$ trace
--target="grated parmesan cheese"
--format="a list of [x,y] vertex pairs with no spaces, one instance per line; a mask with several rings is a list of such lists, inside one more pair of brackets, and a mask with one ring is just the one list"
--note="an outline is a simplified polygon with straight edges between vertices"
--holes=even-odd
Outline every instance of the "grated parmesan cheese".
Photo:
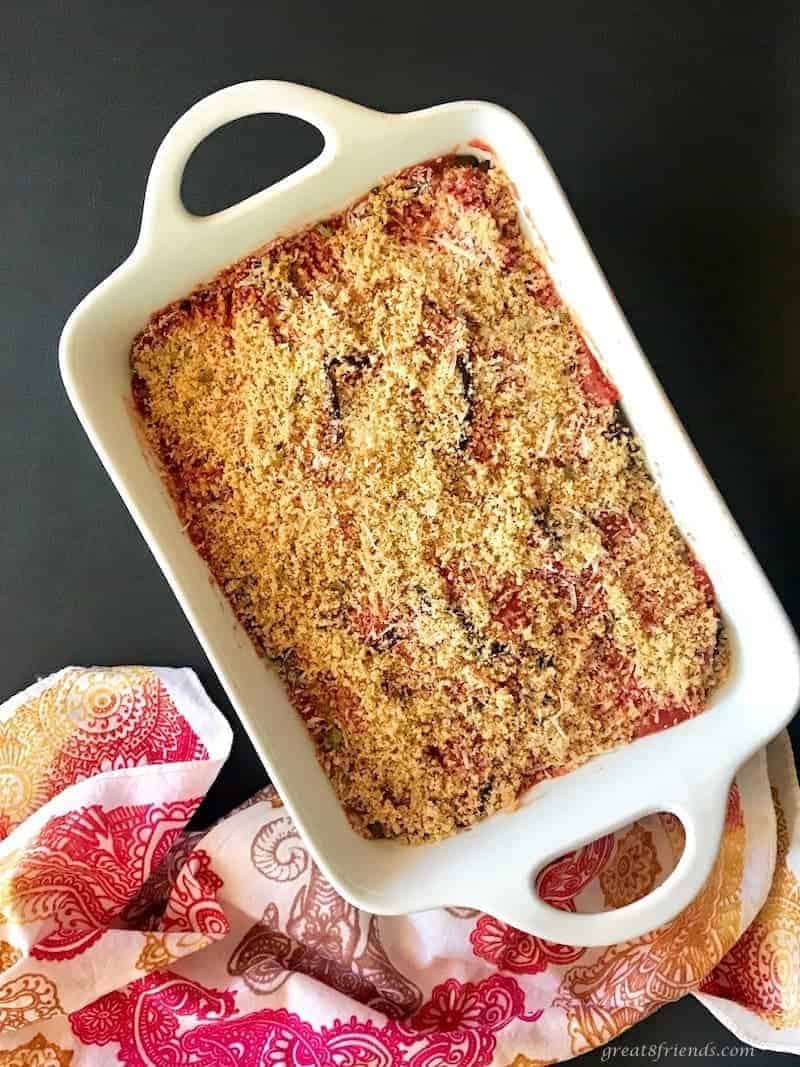
[[277,666],[317,746],[320,759],[355,827],[366,835],[418,842],[440,838],[495,811],[513,809],[521,790],[641,734],[700,712],[726,669],[726,641],[713,591],[655,489],[609,383],[521,232],[512,187],[499,168],[446,156],[415,166],[387,180],[343,214],[252,254],[205,286],[156,315],[135,342],[131,355],[134,394],[150,444],[159,457],[187,530],[258,648]]

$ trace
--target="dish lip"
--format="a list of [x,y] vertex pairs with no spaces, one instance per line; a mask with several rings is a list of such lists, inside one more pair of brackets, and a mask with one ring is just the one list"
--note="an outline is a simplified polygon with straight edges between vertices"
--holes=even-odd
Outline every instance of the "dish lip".
[[[604,289],[604,298],[612,303],[630,344],[657,389],[663,410],[691,452],[705,488],[720,506],[720,518],[738,544],[743,568],[748,568],[772,614],[771,623],[779,632],[779,651],[786,675],[780,705],[762,723],[762,729],[752,728],[747,739],[728,747],[722,760],[710,770],[705,782],[679,783],[670,797],[654,789],[645,798],[650,805],[663,802],[665,810],[672,810],[676,794],[681,802],[697,807],[699,787],[712,790],[716,799],[716,809],[708,817],[711,835],[705,840],[706,856],[694,858],[695,868],[699,872],[710,851],[715,852],[722,831],[721,800],[725,801],[730,782],[739,766],[789,722],[800,698],[800,646],[785,613],[723,501],[641,351],[570,209],[549,164],[534,138],[516,115],[496,104],[477,100],[454,101],[414,112],[392,115],[368,110],[303,87],[274,82],[245,83],[220,92],[263,92],[266,85],[279,96],[298,91],[314,121],[323,126],[327,118],[313,118],[313,108],[332,101],[343,110],[331,121],[333,132],[325,128],[326,146],[320,157],[275,185],[202,222],[210,238],[214,231],[250,214],[268,201],[275,202],[308,181],[320,177],[337,158],[354,154],[379,127],[399,136],[443,116],[456,117],[459,113],[479,113],[484,121],[510,124],[536,158],[537,165],[545,166],[569,220]],[[59,346],[61,376],[69,398],[94,448],[133,517],[217,673],[257,751],[300,829],[304,831],[315,859],[325,875],[342,894],[358,906],[383,915],[448,905],[483,907],[521,926],[519,912],[510,910],[497,893],[492,900],[484,879],[474,885],[448,888],[442,880],[428,888],[421,883],[410,900],[407,887],[401,893],[388,892],[385,883],[377,889],[348,869],[341,859],[333,857],[317,833],[309,833],[294,798],[292,784],[274,762],[263,727],[260,730],[237,678],[234,676],[214,640],[215,623],[197,610],[163,542],[98,430],[96,411],[86,402],[81,361],[85,352],[79,334],[88,319],[102,311],[113,318],[112,298],[116,287],[136,283],[137,274],[161,248],[159,221],[168,217],[166,210],[182,220],[173,225],[194,225],[180,203],[166,207],[154,199],[153,185],[163,144],[152,167],[141,230],[133,251],[113,273],[82,299],[65,324]],[[701,717],[589,761],[590,773],[583,776],[597,778],[604,766],[623,768],[647,760],[648,746],[665,756],[669,748],[677,755],[681,747],[674,737],[688,737],[693,727],[698,738],[712,729],[695,725],[719,719],[725,702],[724,696]],[[605,916],[571,916],[576,920],[593,920],[595,926],[565,923],[536,910],[533,931],[561,941],[552,935],[554,929],[563,934],[566,930],[566,943],[608,944],[609,924],[595,921]],[[627,937],[645,932],[655,913],[634,905],[621,909],[613,917],[623,917],[614,929]],[[367,842],[371,849],[436,849],[447,842],[424,846],[395,845],[387,842]],[[622,806],[617,819],[609,822],[624,825],[633,808]],[[219,93],[197,104],[177,123],[173,130]],[[460,841],[477,832],[460,831],[447,841]],[[432,153],[417,155],[409,150],[409,162],[430,158]],[[568,781],[587,769],[581,768],[561,781]],[[270,109],[298,113],[287,105]],[[353,200],[364,190],[354,186]],[[341,120],[348,130],[343,134],[337,124]],[[570,937],[580,936],[583,940],[570,942]],[[673,905],[680,899],[673,893]]]

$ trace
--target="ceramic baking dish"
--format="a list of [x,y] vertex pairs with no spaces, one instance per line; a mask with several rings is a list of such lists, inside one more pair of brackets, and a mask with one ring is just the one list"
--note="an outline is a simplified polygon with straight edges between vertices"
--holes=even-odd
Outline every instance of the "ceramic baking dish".
[[[385,115],[299,85],[261,80],[229,87],[197,103],[173,126],[156,154],[147,186],[140,237],[129,259],[81,302],[64,328],[59,352],[64,383],[80,420],[178,598],[257,750],[322,871],[347,899],[366,910],[388,915],[454,904],[482,909],[526,931],[563,944],[600,945],[631,939],[671,919],[693,899],[709,875],[718,850],[729,786],[738,767],[788,723],[797,702],[800,670],[797,643],[781,607],[671,409],[602,276],[545,157],[527,129],[510,113],[488,102],[456,102],[405,115]],[[600,757],[567,776],[536,785],[513,814],[500,813],[440,843],[421,846],[364,840],[352,830],[277,677],[259,657],[186,536],[153,462],[141,445],[131,408],[128,358],[132,340],[152,313],[257,246],[342,208],[389,173],[439,153],[486,150],[489,145],[517,187],[526,228],[597,355],[617,385],[661,490],[714,582],[735,650],[732,676],[705,715]],[[544,864],[577,846],[656,810],[673,812],[685,824],[686,849],[674,873],[647,897],[619,910],[590,915],[556,911],[535,894],[535,876]],[[182,172],[192,151],[211,131],[237,118],[261,112],[285,113],[312,122],[324,134],[325,148],[316,160],[274,186],[211,217],[195,218],[183,206],[180,194]]]

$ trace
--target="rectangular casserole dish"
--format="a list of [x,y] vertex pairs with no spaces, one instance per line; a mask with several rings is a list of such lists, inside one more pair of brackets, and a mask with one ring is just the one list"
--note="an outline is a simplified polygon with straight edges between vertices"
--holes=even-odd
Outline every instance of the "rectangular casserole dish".
[[[457,102],[406,115],[384,115],[302,86],[268,81],[234,85],[199,102],[172,127],[156,156],[147,186],[140,237],[131,257],[73,311],[61,337],[60,360],[65,387],[88,435],[162,568],[316,861],[335,887],[357,906],[384,915],[450,905],[480,908],[523,930],[563,944],[604,945],[636,937],[668,921],[692,901],[711,871],[718,850],[730,782],[739,766],[788,723],[798,700],[800,664],[796,639],[777,600],[689,442],[613,299],[540,149],[520,121],[499,107],[483,102]],[[277,678],[255,650],[184,532],[152,457],[143,449],[130,402],[129,352],[133,339],[151,314],[256,247],[343,208],[388,174],[444,152],[484,152],[489,145],[518,190],[525,228],[595,352],[619,389],[660,491],[713,580],[734,647],[731,677],[702,716],[599,757],[565,777],[544,781],[526,794],[516,812],[496,815],[442,842],[419,846],[363,839],[352,830],[315,755],[312,743]],[[573,848],[654,811],[671,811],[685,824],[686,849],[674,873],[647,897],[615,911],[589,916],[557,911],[537,897],[534,878],[545,864]],[[180,195],[182,173],[192,151],[214,128],[260,111],[289,114],[317,125],[326,141],[319,158],[280,183],[216,215],[198,219],[184,209]]]

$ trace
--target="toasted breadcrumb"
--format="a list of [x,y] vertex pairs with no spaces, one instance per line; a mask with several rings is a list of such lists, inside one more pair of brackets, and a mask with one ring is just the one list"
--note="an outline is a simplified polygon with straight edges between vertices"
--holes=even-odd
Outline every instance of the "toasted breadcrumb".
[[521,231],[512,186],[498,167],[452,155],[417,165],[384,182],[342,214],[245,258],[204,287],[156,315],[132,346],[133,388],[148,439],[161,460],[186,528],[256,645],[278,668],[317,745],[320,759],[354,826],[365,835],[417,842],[439,839],[515,802],[526,786],[578,766],[593,755],[701,712],[727,666],[726,640],[713,590],[651,481],[617,396]]

